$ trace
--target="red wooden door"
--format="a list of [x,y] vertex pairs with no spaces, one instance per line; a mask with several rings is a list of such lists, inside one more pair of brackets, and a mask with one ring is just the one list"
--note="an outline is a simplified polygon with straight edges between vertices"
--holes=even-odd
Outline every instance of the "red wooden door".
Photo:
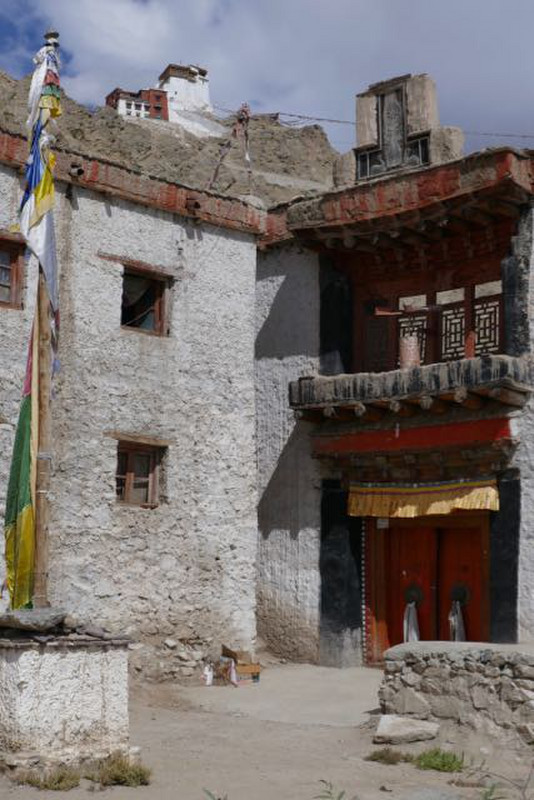
[[437,547],[437,530],[432,526],[396,527],[392,526],[387,539],[389,545],[387,579],[387,627],[390,646],[403,642],[403,621],[405,608],[408,601],[417,598],[417,613],[421,640],[431,640],[436,638],[436,605]]
[[460,600],[467,641],[487,641],[489,632],[488,617],[488,546],[487,525],[482,524],[477,526],[457,528],[439,528],[438,586],[438,625],[439,639],[446,640],[450,639],[449,613],[453,599]]

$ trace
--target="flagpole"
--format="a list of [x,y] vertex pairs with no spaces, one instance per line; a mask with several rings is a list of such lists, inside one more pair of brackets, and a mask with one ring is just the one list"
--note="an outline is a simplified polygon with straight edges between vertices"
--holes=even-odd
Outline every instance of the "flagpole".
[[36,478],[34,583],[33,605],[37,608],[48,607],[48,536],[50,513],[49,491],[50,487],[52,441],[51,398],[52,356],[50,301],[45,275],[40,268],[39,273],[37,318],[38,324],[39,389],[38,398],[39,415],[38,420],[38,445]]

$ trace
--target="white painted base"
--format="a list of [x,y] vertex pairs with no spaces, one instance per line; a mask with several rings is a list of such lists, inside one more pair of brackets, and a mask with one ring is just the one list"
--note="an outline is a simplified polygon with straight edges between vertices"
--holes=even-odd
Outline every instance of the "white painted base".
[[0,762],[7,766],[39,762],[48,763],[66,763],[103,758],[114,752],[129,753],[128,680],[128,643],[91,640],[74,640],[61,637],[42,645],[30,640],[0,640]]

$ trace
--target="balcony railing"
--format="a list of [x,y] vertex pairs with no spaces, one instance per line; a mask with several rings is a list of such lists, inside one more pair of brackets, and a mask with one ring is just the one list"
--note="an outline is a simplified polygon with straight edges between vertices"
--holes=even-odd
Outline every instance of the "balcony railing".
[[[450,296],[453,302],[434,302],[414,308],[401,306],[399,311],[378,307],[366,321],[359,372],[385,372],[404,367],[402,342],[408,338],[418,352],[416,361],[422,365],[502,353],[504,348],[503,304],[501,292],[478,291],[484,287],[495,288],[492,283],[449,292],[441,292],[437,295]],[[459,292],[463,294],[463,298],[457,301],[454,295]],[[415,365],[412,359],[410,366]]]

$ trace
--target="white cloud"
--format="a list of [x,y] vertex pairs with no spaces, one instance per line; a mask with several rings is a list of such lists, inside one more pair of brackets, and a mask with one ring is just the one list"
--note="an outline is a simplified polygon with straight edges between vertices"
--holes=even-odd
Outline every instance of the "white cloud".
[[[509,14],[504,16],[502,0],[364,0],[52,0],[23,0],[36,16],[59,27],[64,47],[73,55],[62,81],[70,94],[83,103],[102,103],[107,92],[118,85],[134,89],[152,85],[167,62],[198,63],[209,68],[213,102],[235,108],[244,100],[258,101],[262,110],[283,110],[354,120],[354,95],[371,82],[405,72],[429,71],[438,82],[443,122],[474,130],[511,130],[515,132],[534,133],[532,121],[534,57],[530,41],[534,20],[534,7],[529,0],[514,0]],[[348,149],[355,133],[352,126],[329,127],[341,149]],[[26,43],[15,53],[2,56],[4,66],[8,57],[16,70]],[[12,0],[0,0],[0,13],[13,6]],[[486,145],[489,140],[479,139],[475,144]]]

